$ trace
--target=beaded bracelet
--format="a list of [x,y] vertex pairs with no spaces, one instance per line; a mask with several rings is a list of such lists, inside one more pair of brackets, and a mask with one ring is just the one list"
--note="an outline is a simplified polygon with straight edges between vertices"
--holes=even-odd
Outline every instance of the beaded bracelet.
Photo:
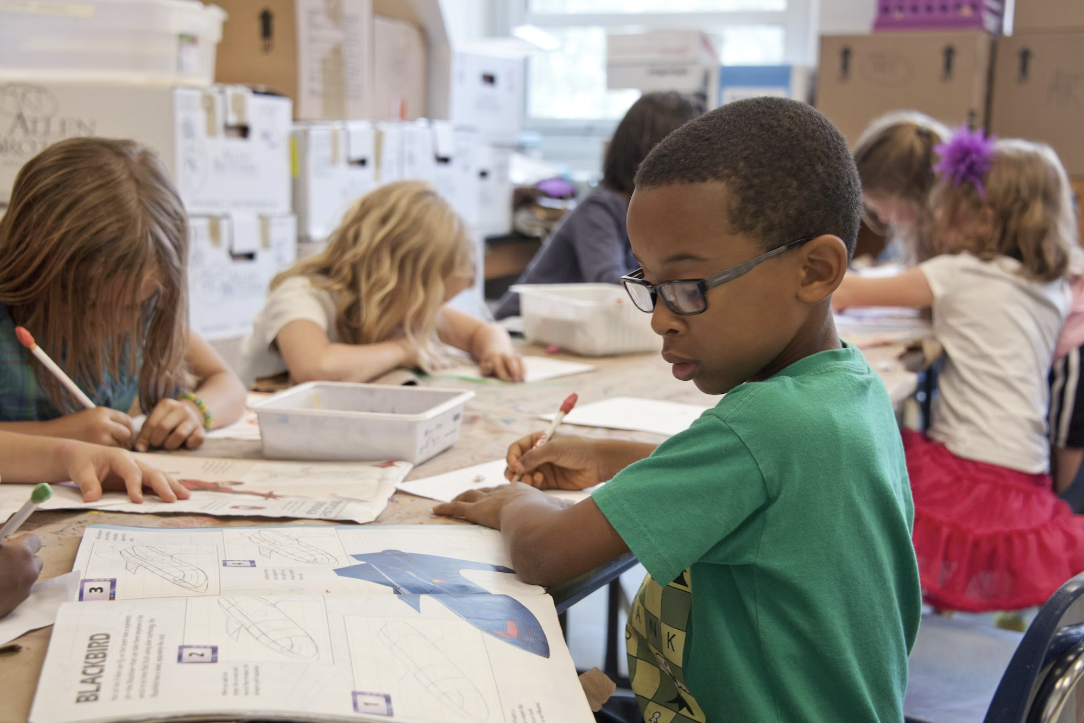
[[201,398],[190,392],[182,392],[176,397],[180,400],[186,400],[191,402],[198,408],[202,415],[204,429],[210,431],[213,426],[213,421],[212,416],[206,404]]

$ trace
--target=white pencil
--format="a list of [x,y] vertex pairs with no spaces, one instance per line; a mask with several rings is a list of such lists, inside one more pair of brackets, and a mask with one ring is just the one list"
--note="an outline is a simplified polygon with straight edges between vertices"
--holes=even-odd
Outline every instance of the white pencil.
[[[578,400],[578,394],[571,394],[563,403],[560,409],[548,427],[537,441],[532,449],[536,449],[546,443],[554,434],[565,417],[574,407]],[[521,478],[521,474],[515,474],[512,479],[512,482],[518,482]]]
[[19,340],[87,409],[94,409],[96,406],[74,382],[36,343],[32,335],[24,327],[16,327],[16,335]]
[[17,531],[26,520],[39,506],[50,498],[52,493],[51,487],[45,483],[37,485],[33,490],[30,498],[19,511],[12,515],[0,530],[0,545],[9,536]]

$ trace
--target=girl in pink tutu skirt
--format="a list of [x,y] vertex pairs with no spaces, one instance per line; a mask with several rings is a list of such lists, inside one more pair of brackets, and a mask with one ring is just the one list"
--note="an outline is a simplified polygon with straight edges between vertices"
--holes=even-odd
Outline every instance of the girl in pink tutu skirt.
[[897,306],[932,309],[933,331],[946,353],[929,433],[902,432],[915,507],[914,540],[926,602],[940,609],[976,612],[1021,609],[1043,604],[1065,581],[1084,570],[1084,516],[1076,516],[1053,492],[1046,421],[1049,398],[1047,375],[1071,298],[1065,278],[1076,236],[1068,178],[1055,153],[1048,146],[1015,140],[997,140],[963,129],[939,147],[938,182],[932,195],[937,256],[894,278],[868,279],[849,276],[833,296],[833,306]]

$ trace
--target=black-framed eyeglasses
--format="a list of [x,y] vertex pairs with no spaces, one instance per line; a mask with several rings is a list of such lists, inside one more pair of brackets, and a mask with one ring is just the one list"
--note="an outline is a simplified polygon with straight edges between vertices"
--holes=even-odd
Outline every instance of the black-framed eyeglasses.
[[643,277],[643,270],[639,269],[620,279],[634,304],[638,309],[648,314],[654,311],[657,297],[661,296],[669,309],[674,313],[680,315],[697,315],[707,310],[706,291],[745,275],[758,265],[766,261],[812,240],[816,236],[810,236],[786,244],[712,276],[701,280],[676,280],[654,285],[647,283]]

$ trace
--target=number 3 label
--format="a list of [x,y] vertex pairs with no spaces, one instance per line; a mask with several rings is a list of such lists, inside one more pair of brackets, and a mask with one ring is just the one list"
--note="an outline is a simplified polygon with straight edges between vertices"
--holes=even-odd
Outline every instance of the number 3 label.
[[110,601],[115,600],[116,588],[116,578],[108,579],[82,579],[80,583],[78,600],[83,601],[96,601],[105,600]]

